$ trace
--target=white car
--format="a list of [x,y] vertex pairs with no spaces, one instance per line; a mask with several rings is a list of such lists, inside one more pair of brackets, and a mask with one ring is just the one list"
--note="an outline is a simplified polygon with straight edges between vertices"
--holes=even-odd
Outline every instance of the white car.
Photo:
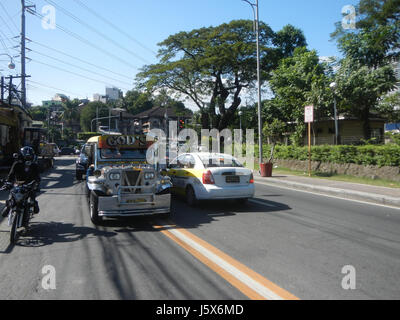
[[185,196],[189,205],[194,205],[200,200],[211,200],[234,199],[244,203],[248,199],[254,197],[255,190],[253,173],[250,169],[244,168],[242,164],[235,158],[229,155],[213,153],[185,153],[178,157],[168,165],[167,174],[171,178],[173,186],[172,193],[179,194]]

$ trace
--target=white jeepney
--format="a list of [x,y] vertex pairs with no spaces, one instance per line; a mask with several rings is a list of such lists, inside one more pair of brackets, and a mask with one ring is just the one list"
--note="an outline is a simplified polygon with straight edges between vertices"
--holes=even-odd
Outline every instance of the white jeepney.
[[87,173],[87,192],[89,197],[91,221],[95,224],[100,223],[103,218],[115,218],[159,214],[169,214],[171,209],[171,197],[170,190],[172,186],[170,178],[161,174],[156,165],[149,164],[146,160],[146,153],[151,143],[146,141],[146,136],[116,135],[104,135],[89,139],[86,145],[85,150],[91,164]]

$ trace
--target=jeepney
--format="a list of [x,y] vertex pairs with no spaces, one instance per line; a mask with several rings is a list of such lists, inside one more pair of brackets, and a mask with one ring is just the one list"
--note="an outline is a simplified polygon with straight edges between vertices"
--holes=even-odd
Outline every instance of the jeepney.
[[146,136],[142,135],[137,136],[131,135],[104,135],[90,138],[85,145],[84,151],[88,158],[89,164],[86,183],[90,207],[90,216],[93,223],[98,224],[105,218],[115,218],[159,214],[169,214],[171,210],[171,197],[170,190],[172,186],[170,178],[162,175],[156,164],[148,164],[146,154],[152,142],[146,141]]

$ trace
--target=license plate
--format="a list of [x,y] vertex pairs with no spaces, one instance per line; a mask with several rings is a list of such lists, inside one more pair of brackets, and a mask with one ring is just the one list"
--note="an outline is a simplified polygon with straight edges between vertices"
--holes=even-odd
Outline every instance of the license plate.
[[127,203],[133,204],[138,203],[144,203],[148,201],[145,199],[133,199],[131,200],[127,200]]
[[238,176],[226,176],[226,183],[240,183],[240,177]]

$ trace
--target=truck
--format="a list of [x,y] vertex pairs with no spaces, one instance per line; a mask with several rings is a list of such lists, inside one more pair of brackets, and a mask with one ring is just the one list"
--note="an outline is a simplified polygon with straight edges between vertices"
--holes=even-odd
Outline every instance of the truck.
[[151,215],[168,215],[171,211],[171,192],[172,184],[169,177],[163,175],[157,164],[147,160],[147,153],[152,142],[147,140],[145,135],[104,135],[90,138],[82,150],[88,158],[88,168],[86,176],[86,190],[89,202],[90,218],[95,225],[101,224],[103,218],[116,218]]

